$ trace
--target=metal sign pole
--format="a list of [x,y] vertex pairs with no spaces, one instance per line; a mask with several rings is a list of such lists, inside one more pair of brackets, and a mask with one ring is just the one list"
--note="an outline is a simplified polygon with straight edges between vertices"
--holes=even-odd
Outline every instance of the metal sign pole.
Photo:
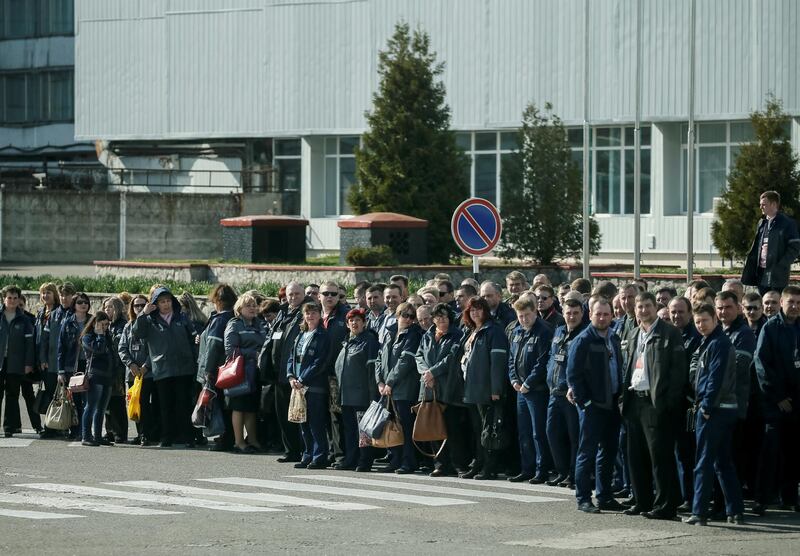
[[479,257],[473,255],[472,260],[473,276],[475,280],[478,280],[479,274]]
[[687,167],[687,243],[687,282],[693,281],[694,264],[693,225],[693,218],[695,198],[695,163],[694,108],[695,68],[695,0],[691,0],[690,9],[690,29],[689,36],[690,40],[689,55],[690,55],[688,105]]
[[582,275],[585,279],[590,277],[590,214],[589,207],[590,203],[589,176],[590,169],[589,158],[590,140],[589,135],[590,131],[589,122],[589,8],[589,0],[585,0],[584,13],[584,69],[583,98],[584,102],[583,141],[583,173],[582,218],[582,236],[583,241],[582,250]]

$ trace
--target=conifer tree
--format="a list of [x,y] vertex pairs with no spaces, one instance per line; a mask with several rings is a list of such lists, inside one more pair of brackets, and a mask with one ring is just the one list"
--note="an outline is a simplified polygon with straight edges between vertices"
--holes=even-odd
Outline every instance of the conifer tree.
[[454,133],[450,131],[450,110],[445,101],[446,93],[444,85],[438,78],[444,72],[444,63],[437,63],[435,53],[431,52],[429,36],[419,28],[411,33],[408,23],[398,23],[386,49],[379,54],[379,88],[373,97],[373,108],[365,114],[369,128],[362,138],[362,148],[356,150],[357,179],[349,194],[350,205],[356,214],[382,211],[397,212],[428,220],[428,255],[432,262],[447,262],[457,251],[450,232],[450,219],[457,205],[468,197],[466,158],[456,145]]
[[712,225],[712,240],[722,257],[737,260],[744,260],[751,246],[761,213],[759,207],[760,194],[768,190],[777,191],[781,197],[781,210],[794,219],[800,214],[800,173],[798,169],[798,157],[793,151],[785,127],[789,119],[783,111],[781,101],[771,95],[767,97],[765,111],[754,111],[750,117],[756,139],[751,143],[743,145],[727,178],[727,187],[717,208],[716,218]]
[[[580,257],[583,245],[582,224],[582,181],[580,170],[571,157],[571,152],[562,122],[552,111],[552,105],[546,102],[543,113],[533,104],[529,104],[523,112],[522,127],[518,136],[519,150],[513,152],[502,168],[502,198],[503,238],[498,253],[505,258],[531,259],[541,264],[550,264],[557,260],[569,257]],[[600,250],[600,233],[596,221],[592,218],[590,222],[590,251],[594,254]]]

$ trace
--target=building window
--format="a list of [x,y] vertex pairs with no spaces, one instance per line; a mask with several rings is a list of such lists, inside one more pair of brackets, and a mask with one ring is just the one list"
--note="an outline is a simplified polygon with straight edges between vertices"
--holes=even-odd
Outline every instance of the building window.
[[0,40],[10,40],[56,36],[69,36],[74,34],[74,0],[0,0]]
[[325,216],[349,215],[352,213],[348,200],[348,194],[356,178],[355,148],[360,145],[360,136],[343,136],[341,137],[328,137],[325,141]]
[[36,69],[22,72],[0,73],[0,123],[15,125],[36,125],[59,122],[72,122],[74,115],[73,69],[42,70]]
[[[698,213],[712,213],[714,200],[721,196],[727,186],[727,176],[739,153],[742,145],[751,142],[756,138],[750,121],[740,122],[716,122],[695,124],[694,211]],[[686,214],[688,203],[687,174],[688,142],[688,123],[681,126],[682,145],[681,150],[681,212]],[[787,121],[786,134],[790,137],[790,127]]]
[[503,164],[517,148],[517,131],[463,132],[456,133],[456,143],[470,159],[470,196],[487,199],[500,209],[501,203],[501,177]]
[[283,200],[282,214],[300,214],[301,164],[301,139],[275,139],[273,146],[273,166],[277,172],[277,181],[278,191],[282,194]]
[[[627,127],[599,127],[591,129],[590,146],[590,211],[594,214],[634,214],[634,127]],[[651,128],[642,126],[641,131],[641,149],[640,153],[641,171],[641,214],[650,214],[651,148]],[[573,159],[582,175],[583,165],[583,128],[578,128],[567,129],[567,137],[573,155]]]

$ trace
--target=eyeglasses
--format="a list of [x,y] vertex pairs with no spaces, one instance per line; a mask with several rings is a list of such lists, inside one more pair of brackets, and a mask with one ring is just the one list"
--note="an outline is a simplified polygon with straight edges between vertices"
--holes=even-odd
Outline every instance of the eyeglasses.
[[74,303],[77,305],[88,305],[89,303],[88,301],[84,300],[80,299],[82,300],[78,300]]
[[133,307],[136,309],[143,308],[147,305],[144,303],[136,303],[138,304],[134,304]]
[[408,319],[413,319],[417,316],[413,313],[400,313],[399,316]]
[[326,297],[330,297],[337,296],[340,294],[338,292],[334,292],[326,291],[324,292],[320,292],[321,295]]
[[540,296],[542,295],[537,295],[536,298],[540,301],[545,301],[551,298],[552,297],[548,295]]
[[756,311],[760,309],[760,307],[758,306],[745,306],[744,309],[749,312],[750,311]]

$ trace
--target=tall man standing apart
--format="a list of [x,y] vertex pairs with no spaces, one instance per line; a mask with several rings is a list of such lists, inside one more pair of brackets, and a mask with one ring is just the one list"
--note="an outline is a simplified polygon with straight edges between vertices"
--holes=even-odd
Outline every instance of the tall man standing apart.
[[800,252],[800,235],[795,220],[780,211],[780,195],[775,191],[767,191],[761,194],[759,204],[763,217],[759,222],[755,238],[746,259],[741,281],[746,285],[757,286],[761,295],[770,290],[781,290],[788,285],[790,268]]
[[680,412],[684,390],[688,381],[688,370],[681,332],[674,326],[657,318],[656,299],[651,292],[642,292],[635,299],[636,316],[640,326],[630,332],[621,408],[627,427],[627,450],[632,484],[636,495],[636,504],[624,512],[628,515],[642,515],[649,519],[674,519],[681,495],[674,452],[676,424],[682,422]]
[[[591,307],[591,324],[570,344],[567,360],[567,378],[570,390],[569,396],[580,409],[580,437],[575,472],[576,494],[579,510],[588,513],[598,513],[602,510],[622,511],[623,506],[613,498],[611,483],[615,459],[618,449],[620,421],[618,402],[622,381],[621,374],[623,363],[618,336],[610,331],[613,315],[610,302],[602,298],[594,301]],[[593,470],[595,475],[597,507],[591,501],[592,490],[591,479]]]

